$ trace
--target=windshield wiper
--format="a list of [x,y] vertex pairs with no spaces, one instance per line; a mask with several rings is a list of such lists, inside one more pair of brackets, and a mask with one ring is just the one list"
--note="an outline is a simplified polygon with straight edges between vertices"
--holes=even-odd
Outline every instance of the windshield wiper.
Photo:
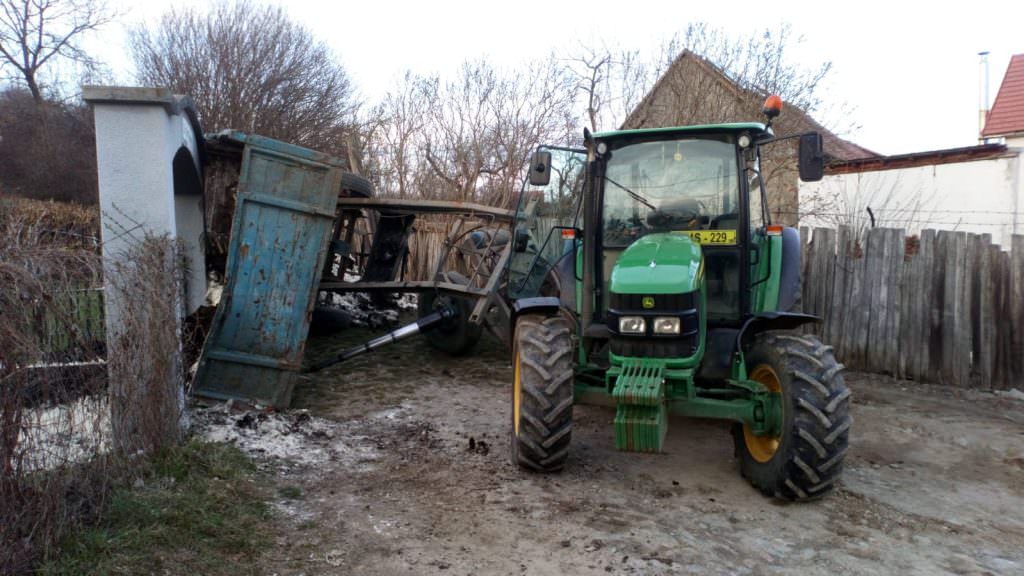
[[652,204],[642,196],[617,182],[609,177],[604,176],[604,179],[627,193],[634,199],[640,202],[652,210],[657,210],[658,208]]

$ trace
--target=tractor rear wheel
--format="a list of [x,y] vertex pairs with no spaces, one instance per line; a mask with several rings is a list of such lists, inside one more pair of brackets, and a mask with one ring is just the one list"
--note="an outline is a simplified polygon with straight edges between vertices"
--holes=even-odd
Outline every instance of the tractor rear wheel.
[[516,320],[513,350],[514,377],[512,399],[511,460],[520,466],[541,472],[552,472],[562,469],[567,458],[571,438],[573,394],[573,353],[569,322],[560,316],[550,317],[527,313]]
[[836,362],[831,347],[823,344],[814,336],[784,333],[761,333],[746,357],[749,378],[763,384],[769,391],[780,395],[782,427],[778,437],[753,435],[749,426],[737,424],[733,428],[734,445],[743,476],[766,495],[791,500],[805,500],[817,498],[830,491],[841,474],[843,460],[848,447],[850,393],[840,373],[844,367]]

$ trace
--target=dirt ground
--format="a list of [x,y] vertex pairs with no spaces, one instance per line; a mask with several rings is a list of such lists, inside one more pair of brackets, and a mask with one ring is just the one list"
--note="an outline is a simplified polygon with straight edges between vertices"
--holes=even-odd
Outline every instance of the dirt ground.
[[[488,342],[476,356],[455,360],[437,354],[419,337],[323,372],[298,386],[293,411],[276,417],[286,449],[254,448],[279,487],[277,543],[262,563],[266,574],[445,574],[462,575],[495,574],[1020,574],[1024,573],[1024,403],[1017,398],[903,382],[851,372],[845,378],[852,391],[854,426],[842,484],[825,500],[789,505],[764,498],[739,475],[726,423],[672,418],[663,455],[644,455],[613,450],[612,408],[577,406],[574,411],[573,452],[563,473],[545,476],[518,470],[507,458],[507,429],[511,375],[508,356],[497,343]],[[308,355],[316,358],[360,340],[365,333],[356,330],[339,337],[311,341]],[[275,429],[225,414],[219,422],[254,439]]]

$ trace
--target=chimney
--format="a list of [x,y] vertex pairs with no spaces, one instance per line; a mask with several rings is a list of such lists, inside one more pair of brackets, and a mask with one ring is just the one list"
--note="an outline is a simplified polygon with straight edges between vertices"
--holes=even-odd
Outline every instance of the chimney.
[[980,135],[984,129],[989,109],[989,70],[988,51],[983,51],[978,53],[980,58],[979,67],[979,111],[978,138],[979,144],[985,144],[985,139]]

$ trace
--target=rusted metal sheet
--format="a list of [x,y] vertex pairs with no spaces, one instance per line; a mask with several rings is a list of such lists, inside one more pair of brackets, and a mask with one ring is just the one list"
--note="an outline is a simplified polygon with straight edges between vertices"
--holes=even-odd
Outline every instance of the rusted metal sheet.
[[262,137],[235,132],[220,134],[217,138],[237,141],[244,146],[228,252],[225,288],[200,360],[194,392],[205,397],[244,399],[276,407],[287,407],[301,363],[310,320],[332,230],[336,201],[342,172],[339,161],[321,153]]
[[501,222],[511,222],[515,217],[515,211],[468,202],[428,200],[393,199],[385,198],[337,198],[338,207],[399,211],[406,210],[420,214],[433,213],[460,213],[481,216],[490,216]]

